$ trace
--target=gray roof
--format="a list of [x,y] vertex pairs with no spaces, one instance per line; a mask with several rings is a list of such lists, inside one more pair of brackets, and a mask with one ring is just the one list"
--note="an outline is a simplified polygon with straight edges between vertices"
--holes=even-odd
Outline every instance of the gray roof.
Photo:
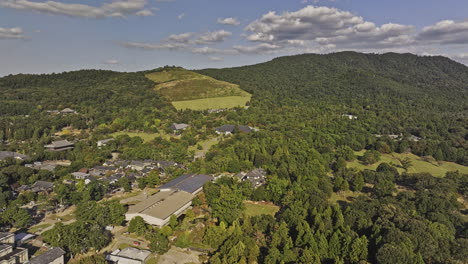
[[70,142],[67,140],[61,140],[59,141],[54,141],[50,143],[52,144],[46,145],[44,146],[47,148],[56,148],[73,147],[74,145],[74,143]]
[[0,160],[3,160],[9,157],[19,159],[28,159],[28,157],[29,156],[18,153],[9,151],[0,151]]
[[32,191],[35,192],[48,191],[52,190],[52,189],[54,185],[52,182],[40,181],[36,181],[31,187]]
[[29,264],[48,264],[61,257],[66,253],[64,250],[58,247],[56,247],[36,257],[34,257],[29,260]]
[[151,252],[147,250],[140,250],[136,248],[130,247],[123,249],[116,255],[120,256],[143,261],[151,254]]
[[178,124],[174,123],[169,127],[173,130],[181,130],[185,129],[191,125],[180,123],[182,124]]
[[195,197],[193,194],[183,191],[170,190],[170,191],[159,192],[149,197],[145,200],[133,206],[130,206],[127,213],[130,214],[143,214],[147,215],[161,219],[166,219],[183,207],[189,203]]
[[217,130],[215,131],[223,133],[228,132],[233,133],[236,128],[241,132],[248,133],[252,131],[252,128],[248,126],[244,125],[237,125],[239,126],[231,125],[224,125],[215,129]]
[[167,183],[160,187],[160,189],[176,189],[184,191],[191,193],[193,193],[200,188],[207,182],[213,180],[213,177],[207,175],[199,174],[185,174]]

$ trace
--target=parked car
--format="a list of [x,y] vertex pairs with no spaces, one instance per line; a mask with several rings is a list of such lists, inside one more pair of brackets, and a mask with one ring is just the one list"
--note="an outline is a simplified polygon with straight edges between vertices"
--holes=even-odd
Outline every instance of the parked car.
[[138,246],[140,246],[141,243],[137,241],[135,241],[134,240],[133,245]]

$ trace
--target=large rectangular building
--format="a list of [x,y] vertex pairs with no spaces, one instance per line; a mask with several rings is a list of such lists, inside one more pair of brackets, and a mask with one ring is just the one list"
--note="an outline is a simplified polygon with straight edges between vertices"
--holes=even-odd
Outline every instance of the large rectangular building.
[[172,215],[180,216],[186,209],[190,207],[192,200],[195,196],[192,194],[184,191],[174,190],[168,190],[170,191],[159,192],[149,197],[145,200],[135,205],[129,207],[129,209],[125,216],[127,221],[129,221],[135,217],[138,216],[142,217],[148,224],[159,226],[163,226],[168,223]]
[[203,185],[207,182],[213,180],[213,177],[207,175],[199,174],[185,174],[161,186],[159,189],[164,192],[174,190],[174,189],[184,191],[195,195],[203,190]]

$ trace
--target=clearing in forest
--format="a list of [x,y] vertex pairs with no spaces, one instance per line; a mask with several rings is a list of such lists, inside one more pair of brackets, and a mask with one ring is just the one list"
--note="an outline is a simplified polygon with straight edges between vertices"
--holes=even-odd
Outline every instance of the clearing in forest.
[[238,85],[214,79],[210,77],[179,68],[149,73],[144,76],[156,83],[155,89],[162,95],[169,99],[177,110],[184,109],[201,110],[227,108],[232,108],[241,106],[245,106],[248,101],[250,101],[251,95],[245,91],[241,90]]
[[[454,171],[458,171],[467,175],[468,171],[468,166],[465,166],[451,162],[441,161],[437,161],[432,158],[426,158],[420,157],[411,153],[391,153],[389,154],[382,154],[380,161],[371,165],[364,165],[357,159],[354,161],[347,163],[347,166],[361,170],[367,169],[374,170],[378,167],[378,165],[384,162],[395,166],[400,173],[405,171],[401,166],[400,160],[407,158],[411,160],[411,165],[407,171],[409,173],[429,173],[436,177],[444,177],[447,172]],[[360,151],[355,153],[358,157],[363,155],[365,151]]]
[[264,202],[244,201],[244,204],[246,208],[245,213],[248,216],[269,215],[273,216],[279,211],[279,207],[271,203]]

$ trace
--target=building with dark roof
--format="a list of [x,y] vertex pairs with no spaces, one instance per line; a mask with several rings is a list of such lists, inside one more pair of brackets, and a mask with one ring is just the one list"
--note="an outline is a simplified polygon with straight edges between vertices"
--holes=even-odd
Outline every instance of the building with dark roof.
[[170,129],[174,131],[174,133],[177,133],[186,129],[189,127],[190,127],[190,125],[181,123],[182,124],[173,123],[170,127]]
[[28,263],[29,264],[64,264],[64,256],[66,252],[62,249],[58,247],[54,247],[56,248],[51,249],[40,255],[32,258],[31,259]]
[[40,181],[36,181],[31,187],[31,191],[36,193],[41,192],[51,192],[53,189],[54,185],[52,182]]
[[74,143],[72,143],[66,140],[62,140],[58,141],[54,141],[50,144],[43,146],[45,147],[47,151],[61,151],[70,150],[74,149]]
[[196,194],[202,191],[204,184],[209,181],[213,181],[213,177],[207,175],[199,174],[185,174],[163,185],[159,189],[162,191],[179,190],[187,192],[192,194]]
[[7,158],[11,158],[21,160],[25,160],[30,158],[26,155],[21,154],[19,153],[8,151],[0,151],[0,161],[1,161]]
[[215,129],[215,130],[217,134],[223,134],[228,135],[233,134],[236,130],[236,128],[239,132],[248,133],[249,133],[255,130],[251,127],[243,125],[224,125],[222,126]]

